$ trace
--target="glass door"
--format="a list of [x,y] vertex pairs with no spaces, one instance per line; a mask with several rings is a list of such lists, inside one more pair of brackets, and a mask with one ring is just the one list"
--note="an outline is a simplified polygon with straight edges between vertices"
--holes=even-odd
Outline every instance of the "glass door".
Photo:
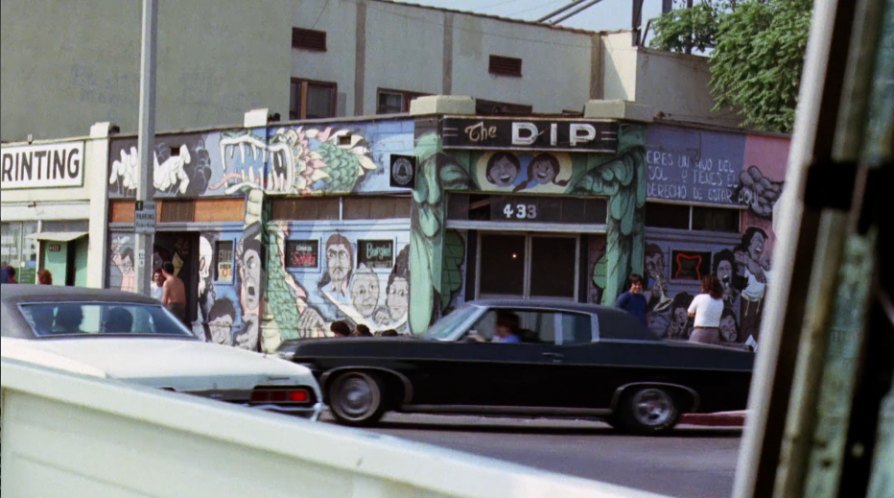
[[563,236],[484,233],[479,236],[477,297],[482,298],[502,297],[552,299],[577,301],[579,248],[577,236]]

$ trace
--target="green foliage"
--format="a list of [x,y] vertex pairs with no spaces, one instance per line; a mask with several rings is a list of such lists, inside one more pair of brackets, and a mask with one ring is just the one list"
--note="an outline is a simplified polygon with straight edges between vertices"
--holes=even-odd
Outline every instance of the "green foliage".
[[791,132],[793,126],[801,73],[810,25],[812,2],[808,0],[743,0],[732,10],[727,2],[703,2],[690,13],[674,11],[654,23],[657,33],[652,43],[653,47],[680,52],[685,52],[691,32],[694,48],[711,48],[711,89],[716,101],[716,108],[730,106],[740,111],[744,118],[744,126],[770,131]]
[[663,50],[687,53],[694,49],[703,52],[707,49],[715,46],[720,9],[714,3],[705,2],[693,6],[691,9],[676,9],[654,20],[652,25],[656,31],[651,43],[653,47]]

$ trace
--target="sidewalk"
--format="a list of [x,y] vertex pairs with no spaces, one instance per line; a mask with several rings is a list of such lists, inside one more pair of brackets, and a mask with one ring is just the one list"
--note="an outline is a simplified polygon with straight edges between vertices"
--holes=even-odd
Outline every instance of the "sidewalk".
[[679,424],[709,426],[744,427],[746,418],[746,410],[738,411],[707,413],[688,413],[683,415]]

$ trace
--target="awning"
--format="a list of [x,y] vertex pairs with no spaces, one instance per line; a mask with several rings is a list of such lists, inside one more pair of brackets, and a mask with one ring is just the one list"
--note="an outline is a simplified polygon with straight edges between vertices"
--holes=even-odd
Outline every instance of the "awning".
[[88,232],[38,232],[24,236],[28,239],[51,241],[68,242],[79,238],[88,235]]

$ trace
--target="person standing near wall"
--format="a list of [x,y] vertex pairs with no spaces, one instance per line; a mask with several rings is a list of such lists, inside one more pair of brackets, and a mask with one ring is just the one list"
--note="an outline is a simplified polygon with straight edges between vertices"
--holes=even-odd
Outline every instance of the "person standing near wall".
[[689,338],[689,342],[697,342],[711,344],[720,344],[720,322],[724,307],[723,294],[723,284],[713,275],[709,275],[702,278],[701,293],[695,296],[689,306],[688,311],[689,317],[694,317],[694,328]]
[[183,283],[178,277],[174,275],[174,268],[172,262],[168,261],[162,264],[162,270],[165,281],[163,285],[162,300],[163,305],[185,324],[187,324],[186,309],[186,298],[185,287]]
[[43,285],[53,285],[52,279],[52,275],[50,271],[46,269],[40,269],[37,274],[37,278],[38,284]]
[[648,304],[644,295],[642,294],[644,281],[641,275],[634,273],[629,276],[628,281],[628,290],[622,293],[617,299],[614,306],[623,309],[634,316],[645,326],[647,326],[646,315]]

